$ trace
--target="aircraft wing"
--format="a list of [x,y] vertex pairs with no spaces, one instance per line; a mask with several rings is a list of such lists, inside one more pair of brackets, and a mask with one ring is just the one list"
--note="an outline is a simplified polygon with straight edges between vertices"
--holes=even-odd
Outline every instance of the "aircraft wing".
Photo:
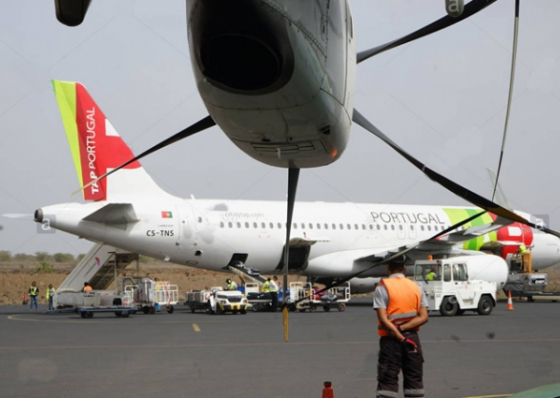
[[441,254],[479,254],[471,250],[464,250],[457,245],[459,244],[474,239],[478,238],[512,223],[510,221],[499,216],[494,222],[483,225],[475,226],[456,230],[440,237],[434,240],[429,239],[424,241],[412,242],[406,245],[370,255],[354,259],[357,263],[377,263],[403,250],[410,249],[405,255],[414,260],[419,259],[426,259],[428,255]]
[[110,203],[83,218],[84,221],[88,221],[107,224],[107,225],[112,226],[138,222],[139,220],[131,203]]

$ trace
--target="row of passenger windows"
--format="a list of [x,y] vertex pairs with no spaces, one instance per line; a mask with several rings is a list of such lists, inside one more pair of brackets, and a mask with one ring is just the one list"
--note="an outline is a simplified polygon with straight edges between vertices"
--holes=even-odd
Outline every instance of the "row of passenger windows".
[[[379,224],[360,224],[335,224],[307,223],[309,224],[293,222],[293,229],[314,229],[351,230],[383,230],[398,230],[402,231],[406,228],[402,225],[386,224],[382,226]],[[264,222],[259,223],[255,222],[251,223],[247,222],[227,222],[227,228],[242,228],[242,227],[255,229],[260,228],[279,229],[283,228],[287,224],[269,222],[268,225]],[[442,225],[438,226],[420,225],[419,228],[415,228],[415,225],[410,225],[410,230],[431,231],[442,231],[447,227]],[[226,223],[220,221],[220,228],[226,228]],[[202,222],[201,217],[198,222]]]

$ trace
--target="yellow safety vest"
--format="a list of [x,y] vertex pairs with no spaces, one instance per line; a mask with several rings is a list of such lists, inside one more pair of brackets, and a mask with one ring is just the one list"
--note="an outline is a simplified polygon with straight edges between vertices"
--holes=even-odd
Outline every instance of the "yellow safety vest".
[[271,284],[267,281],[263,283],[262,288],[263,289],[261,289],[263,293],[270,292],[271,288],[270,285]]
[[38,289],[39,288],[35,286],[31,286],[29,289],[29,292],[30,296],[37,296]]

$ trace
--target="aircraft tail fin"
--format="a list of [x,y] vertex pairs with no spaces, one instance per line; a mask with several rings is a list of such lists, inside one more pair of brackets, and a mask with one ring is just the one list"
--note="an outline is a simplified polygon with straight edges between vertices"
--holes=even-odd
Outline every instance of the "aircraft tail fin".
[[[53,86],[77,173],[80,186],[83,186],[101,175],[134,157],[133,152],[118,134],[104,114],[87,91],[84,86],[76,82],[66,82],[53,80]],[[96,201],[104,200],[109,201],[122,201],[133,196],[141,196],[168,195],[152,179],[143,168],[140,163],[136,161],[108,177],[90,186],[83,191],[84,199]]]

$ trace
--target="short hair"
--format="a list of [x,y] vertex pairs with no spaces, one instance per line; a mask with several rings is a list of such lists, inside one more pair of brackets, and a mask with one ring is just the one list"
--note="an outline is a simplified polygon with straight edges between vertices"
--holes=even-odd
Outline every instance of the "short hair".
[[393,269],[399,269],[404,268],[404,267],[406,263],[406,259],[407,259],[405,255],[401,255],[394,258],[388,262],[388,266]]

